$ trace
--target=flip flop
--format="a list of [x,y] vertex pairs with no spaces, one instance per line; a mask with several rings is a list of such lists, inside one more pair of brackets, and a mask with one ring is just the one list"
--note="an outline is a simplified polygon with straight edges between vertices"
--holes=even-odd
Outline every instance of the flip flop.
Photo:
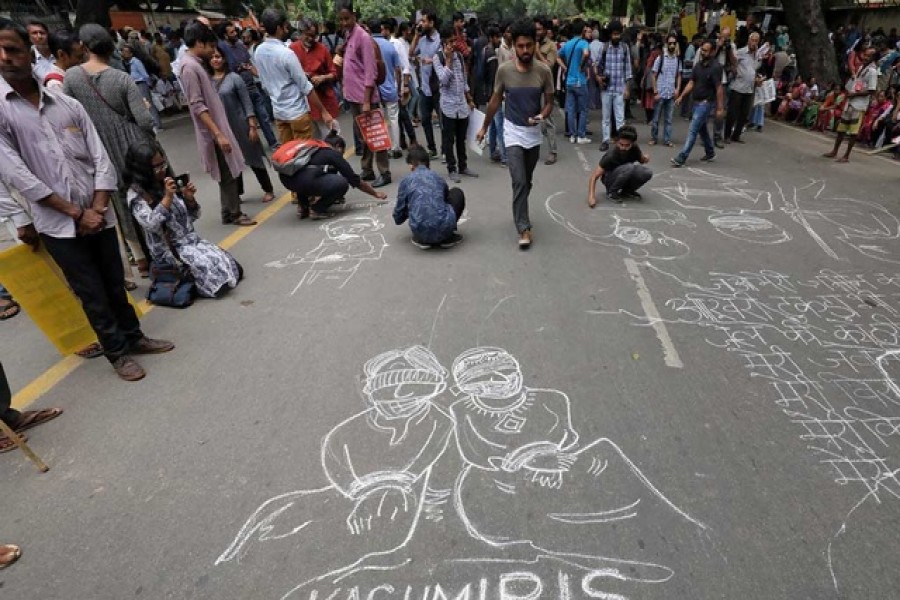
[[104,353],[103,349],[99,342],[95,342],[90,345],[74,353],[81,358],[90,359],[96,358],[103,355]]
[[6,568],[18,560],[21,556],[21,550],[18,546],[10,544],[0,545],[0,569]]
[[16,316],[20,313],[21,309],[19,304],[15,300],[7,299],[6,304],[0,307],[0,321],[6,320],[12,318]]
[[126,280],[125,283],[125,287],[126,291],[134,291],[138,287],[136,283],[134,281]]
[[275,195],[271,193],[266,193],[263,197],[261,201],[263,202],[261,203],[267,203],[271,202],[275,199]]
[[22,413],[19,421],[12,428],[17,434],[47,422],[59,416],[63,413],[63,409],[59,408],[49,408],[35,411],[26,411]]
[[252,226],[257,225],[257,221],[251,219],[247,214],[241,214],[232,220],[231,224],[239,226]]
[[[9,452],[19,447],[9,438],[4,436],[5,437],[0,437],[0,454]],[[27,436],[23,434],[19,434],[19,437],[24,441],[28,440]]]

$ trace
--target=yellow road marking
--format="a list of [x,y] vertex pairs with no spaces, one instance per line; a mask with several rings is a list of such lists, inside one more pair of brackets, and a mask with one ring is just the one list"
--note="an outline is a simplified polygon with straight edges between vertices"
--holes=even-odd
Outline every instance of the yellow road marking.
[[[70,355],[63,358],[29,383],[13,396],[11,406],[18,410],[24,410],[42,396],[51,390],[70,374],[87,361],[75,355]],[[292,200],[289,192],[272,203],[256,216],[257,225],[241,228],[231,233],[217,245],[227,250],[231,248],[273,216]],[[153,305],[144,300],[137,304],[145,315],[153,309]]]

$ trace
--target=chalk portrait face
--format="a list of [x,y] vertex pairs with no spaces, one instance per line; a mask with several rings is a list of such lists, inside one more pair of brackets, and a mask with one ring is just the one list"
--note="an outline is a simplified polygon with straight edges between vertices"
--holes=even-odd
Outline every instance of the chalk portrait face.
[[351,241],[359,238],[368,233],[380,230],[384,226],[372,217],[364,216],[359,217],[349,217],[340,219],[326,224],[320,227],[325,231],[327,238],[338,241]]
[[415,346],[404,350],[394,350],[383,353],[368,361],[364,368],[366,379],[363,392],[369,405],[377,411],[380,416],[389,419],[409,418],[428,408],[430,400],[446,389],[446,371],[430,350],[421,346]]
[[790,240],[790,236],[784,229],[767,219],[755,215],[739,214],[716,214],[708,216],[708,222],[725,236],[748,242],[762,244],[778,244]]
[[497,348],[477,348],[465,352],[456,359],[452,368],[457,387],[462,393],[475,397],[492,408],[503,409],[518,400],[523,388],[523,378],[520,366],[514,357],[504,350]]

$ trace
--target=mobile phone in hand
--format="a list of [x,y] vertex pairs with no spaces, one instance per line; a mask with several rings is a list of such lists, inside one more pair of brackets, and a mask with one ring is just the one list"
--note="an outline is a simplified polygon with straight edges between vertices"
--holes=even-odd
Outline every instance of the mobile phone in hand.
[[179,175],[175,178],[176,185],[179,190],[184,189],[188,185],[190,181],[190,176],[188,172],[183,174]]

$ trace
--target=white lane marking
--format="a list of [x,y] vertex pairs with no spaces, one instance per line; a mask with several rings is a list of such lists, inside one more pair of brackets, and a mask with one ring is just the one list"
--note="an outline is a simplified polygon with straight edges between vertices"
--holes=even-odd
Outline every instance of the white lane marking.
[[663,348],[664,361],[667,366],[674,368],[683,368],[683,363],[672,341],[665,324],[662,320],[644,279],[640,272],[638,264],[632,258],[625,258],[624,263],[629,274],[637,287],[637,293],[644,312]]

